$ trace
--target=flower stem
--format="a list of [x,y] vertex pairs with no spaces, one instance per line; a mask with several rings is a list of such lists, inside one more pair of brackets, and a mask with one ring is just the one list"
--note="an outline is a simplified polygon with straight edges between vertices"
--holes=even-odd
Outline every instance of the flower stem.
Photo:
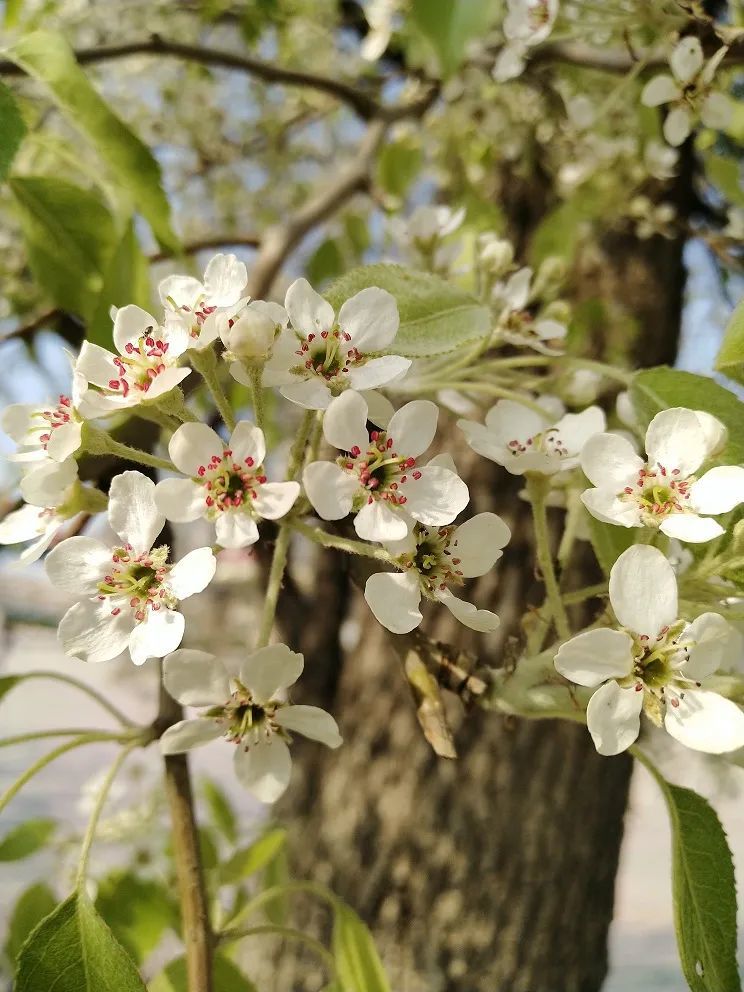
[[570,637],[570,629],[557,580],[550,545],[546,507],[546,498],[550,483],[548,478],[534,473],[527,473],[525,476],[528,495],[531,503],[534,527],[537,560],[546,590],[546,597],[558,636],[563,642]]
[[210,347],[201,351],[194,351],[191,359],[193,367],[200,373],[214,401],[225,427],[232,432],[236,424],[235,417],[221,383],[217,369],[217,360],[214,349]]
[[84,682],[73,677],[53,670],[39,670],[17,676],[22,680],[37,679],[51,679],[69,685],[85,693],[111,714],[122,724],[127,727],[135,727],[134,722],[99,692]]
[[101,455],[110,454],[128,461],[133,462],[168,471],[175,471],[175,467],[170,461],[118,441],[105,431],[95,428],[88,424],[83,436],[83,445],[86,451],[93,455]]
[[139,741],[133,740],[120,751],[106,776],[101,784],[90,818],[82,846],[76,879],[76,890],[82,890],[85,884],[90,851],[94,838],[96,829],[103,809],[114,781],[123,764],[134,748],[138,746]]
[[302,942],[322,960],[333,978],[336,972],[334,957],[321,942],[302,931],[288,927],[266,924],[242,929],[238,928],[225,931],[219,936],[220,942],[235,941],[246,937],[264,935],[275,935],[285,939],[292,939]]
[[0,748],[8,747],[39,740],[57,737],[72,737],[93,734],[110,734],[109,739],[113,741],[122,741],[122,734],[104,730],[83,728],[56,728],[56,729],[32,731],[25,733],[0,738]]
[[256,424],[263,432],[265,429],[265,410],[262,381],[263,375],[263,367],[257,363],[253,363],[248,368],[251,385],[251,391],[254,414],[254,419]]
[[243,906],[231,922],[232,926],[222,932],[227,934],[236,930],[242,921],[246,919],[262,907],[283,896],[294,893],[302,893],[312,895],[325,902],[334,910],[339,902],[331,891],[319,883],[308,881],[291,881],[268,888],[259,893]]
[[327,548],[337,549],[351,554],[355,554],[370,558],[387,563],[393,563],[393,559],[385,549],[367,543],[346,538],[338,535],[334,535],[298,520],[291,520],[291,527],[315,543]]

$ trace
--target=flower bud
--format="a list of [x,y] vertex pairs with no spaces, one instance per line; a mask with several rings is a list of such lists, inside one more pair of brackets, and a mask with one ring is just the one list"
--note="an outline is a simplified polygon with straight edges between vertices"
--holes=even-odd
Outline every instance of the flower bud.
[[537,273],[533,289],[534,296],[548,297],[558,291],[567,274],[567,267],[565,261],[557,256],[550,256],[543,261]]
[[504,239],[493,238],[488,240],[480,250],[480,262],[488,272],[497,277],[504,275],[512,265],[514,257],[514,249],[510,242]]
[[228,351],[237,358],[255,361],[265,360],[268,356],[274,341],[276,324],[268,315],[248,306],[237,319],[230,321],[225,314],[220,321],[219,331],[220,336]]
[[602,378],[600,374],[593,370],[579,368],[571,371],[561,384],[561,395],[571,406],[586,406],[594,402],[597,397]]

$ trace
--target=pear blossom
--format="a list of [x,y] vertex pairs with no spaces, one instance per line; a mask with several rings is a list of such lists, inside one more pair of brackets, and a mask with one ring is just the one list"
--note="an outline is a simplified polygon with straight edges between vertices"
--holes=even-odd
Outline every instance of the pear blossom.
[[554,356],[562,354],[564,341],[567,334],[567,325],[550,314],[550,309],[541,308],[536,304],[533,271],[530,267],[524,267],[511,275],[505,283],[498,283],[493,290],[494,306],[498,313],[497,324],[500,338],[508,343],[522,347],[529,347],[541,354]]
[[28,564],[39,559],[53,541],[61,526],[79,513],[83,506],[74,498],[78,480],[77,463],[73,457],[61,462],[49,460],[44,462],[32,473],[22,479],[20,486],[25,503],[22,507],[7,514],[0,524],[0,544],[9,545],[32,541],[21,553],[18,560],[18,564]]
[[471,448],[483,456],[502,465],[511,473],[516,475],[532,472],[548,475],[576,467],[579,463],[579,455],[590,437],[603,431],[606,423],[603,411],[598,406],[592,406],[577,414],[565,414],[555,422],[547,410],[543,413],[512,400],[499,400],[486,415],[485,425],[462,419],[457,422]]
[[229,669],[218,657],[201,651],[181,649],[167,656],[164,662],[163,679],[167,691],[184,706],[206,707],[199,716],[182,720],[167,729],[159,740],[163,754],[178,754],[222,737],[234,746],[234,770],[240,783],[262,802],[273,803],[282,795],[290,781],[291,759],[287,743],[291,740],[290,733],[298,733],[335,749],[342,743],[336,722],[326,711],[314,706],[289,704],[282,698],[285,690],[294,684],[302,673],[304,657],[280,643],[259,649],[245,658],[236,671]]
[[374,615],[383,626],[395,633],[408,633],[419,625],[423,618],[419,607],[422,598],[442,603],[465,626],[481,632],[491,632],[499,626],[499,617],[490,611],[477,609],[474,605],[455,596],[451,589],[463,586],[466,579],[485,575],[502,555],[502,549],[509,541],[511,533],[504,521],[495,514],[486,512],[477,515],[459,526],[427,527],[418,523],[407,537],[397,542],[384,542],[385,547],[404,571],[375,573],[366,582],[364,596]]
[[179,601],[204,590],[215,573],[216,560],[210,548],[204,547],[192,551],[175,564],[167,564],[168,546],[152,547],[165,522],[154,501],[155,484],[140,472],[127,470],[114,478],[109,491],[108,519],[111,527],[121,540],[113,549],[92,537],[76,536],[63,541],[46,557],[46,571],[52,583],[61,589],[83,597],[66,612],[59,625],[58,637],[67,655],[91,662],[107,661],[128,648],[133,663],[141,666],[149,657],[162,657],[177,648],[183,637],[185,620],[177,608]]
[[448,273],[461,251],[460,241],[445,243],[445,239],[461,226],[465,218],[465,207],[454,210],[445,204],[425,204],[419,206],[406,218],[396,218],[394,222],[394,231],[397,239],[404,245],[414,250],[425,267],[440,273]]
[[161,301],[166,309],[166,324],[178,323],[186,329],[190,338],[189,347],[201,350],[212,344],[218,335],[217,316],[226,309],[239,306],[247,281],[247,268],[234,254],[220,254],[214,256],[207,265],[202,282],[191,276],[173,275],[161,280],[158,290]]
[[700,41],[695,37],[689,36],[680,39],[669,59],[671,74],[661,74],[654,77],[646,84],[641,96],[642,104],[651,107],[671,105],[663,125],[664,135],[669,144],[676,147],[682,144],[690,134],[698,118],[707,127],[718,129],[727,128],[733,113],[733,106],[727,95],[712,90],[713,79],[718,66],[728,50],[724,45],[706,63]]
[[728,512],[744,501],[744,468],[737,466],[719,466],[711,469],[699,478],[695,474],[703,462],[719,448],[725,435],[724,425],[706,412],[674,408],[659,412],[649,424],[645,439],[646,460],[639,456],[628,440],[615,434],[599,433],[587,442],[581,454],[582,470],[596,488],[586,490],[581,497],[591,515],[602,521],[627,527],[654,526],[669,536],[688,542],[706,542],[724,533],[724,528],[709,516]]
[[187,522],[202,518],[215,522],[217,542],[224,547],[239,548],[254,544],[259,538],[256,520],[277,519],[285,515],[301,493],[299,483],[291,481],[271,483],[267,481],[263,466],[266,450],[263,432],[249,421],[240,421],[227,443],[206,424],[186,423],[175,431],[169,443],[169,453],[174,465],[189,478],[168,478],[158,483],[154,492],[156,507],[166,518],[175,522]]
[[158,399],[181,383],[190,374],[190,369],[177,367],[178,359],[190,345],[189,331],[182,322],[171,321],[162,326],[148,313],[136,305],[127,305],[117,311],[114,320],[113,337],[118,355],[85,340],[74,368],[87,382],[80,403],[81,415],[91,418],[108,415],[141,403]]
[[251,386],[253,381],[245,364],[264,364],[272,354],[274,343],[278,335],[287,330],[290,318],[284,307],[276,303],[257,300],[252,300],[236,309],[222,312],[217,317],[217,324],[219,335],[225,348],[223,357],[229,364],[229,370],[234,379],[244,385]]
[[44,404],[12,404],[5,408],[0,419],[0,428],[18,444],[18,451],[7,456],[11,461],[30,462],[50,459],[61,463],[77,452],[81,444],[83,420],[77,408],[86,385],[85,379],[79,374],[73,374],[71,395],[60,394],[57,401]]
[[507,0],[508,11],[503,23],[503,30],[506,40],[506,44],[499,54],[492,72],[494,79],[499,83],[518,77],[525,69],[525,61],[529,48],[543,42],[549,36],[558,13],[558,0]]
[[334,462],[317,460],[306,467],[303,477],[305,492],[318,515],[325,520],[338,520],[353,512],[355,529],[360,538],[372,541],[396,541],[407,537],[416,520],[432,528],[449,524],[467,504],[469,497],[467,486],[452,469],[431,464],[418,467],[417,459],[432,443],[437,428],[438,407],[430,401],[413,401],[400,408],[391,418],[386,430],[367,432],[368,404],[360,394],[348,391],[333,401],[324,415],[323,430],[327,442],[344,453]]
[[717,613],[704,613],[691,622],[679,618],[676,576],[672,566],[658,549],[638,544],[623,553],[612,568],[609,583],[610,602],[618,622],[618,627],[587,630],[560,646],[554,661],[557,671],[570,681],[594,690],[587,708],[587,725],[599,754],[613,755],[627,749],[639,736],[641,712],[686,747],[718,755],[744,746],[744,713],[735,703],[705,688],[706,681],[720,668],[730,666],[737,643],[737,632]]
[[372,355],[386,350],[393,344],[399,325],[397,305],[393,296],[382,289],[370,286],[343,303],[337,317],[332,306],[315,291],[305,279],[297,279],[287,290],[285,305],[292,326],[282,331],[273,346],[273,352],[264,369],[263,382],[265,386],[277,386],[285,398],[307,409],[326,409],[333,398],[348,389],[370,390],[398,379],[410,368],[411,360],[395,355]]

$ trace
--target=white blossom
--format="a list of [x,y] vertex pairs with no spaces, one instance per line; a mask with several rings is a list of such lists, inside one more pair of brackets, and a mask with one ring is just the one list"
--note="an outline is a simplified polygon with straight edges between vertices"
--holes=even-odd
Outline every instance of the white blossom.
[[300,493],[299,482],[268,482],[263,466],[266,450],[263,432],[249,421],[238,422],[227,444],[206,424],[186,423],[175,431],[169,443],[169,454],[174,464],[188,479],[173,478],[160,481],[155,489],[155,501],[159,511],[168,519],[177,522],[187,522],[202,518],[215,522],[217,542],[224,547],[237,548],[254,544],[258,539],[257,521],[261,519],[278,519],[288,512]]
[[11,545],[32,541],[21,553],[18,560],[19,564],[28,564],[39,559],[54,539],[60,527],[76,515],[81,509],[74,497],[78,476],[75,458],[69,458],[61,462],[46,460],[34,471],[22,479],[20,487],[25,502],[22,507],[6,515],[0,523],[0,544]]
[[535,288],[532,268],[524,267],[511,275],[506,282],[496,284],[492,293],[494,308],[498,314],[497,325],[500,338],[508,343],[521,347],[529,347],[542,354],[554,356],[562,354],[567,330],[567,325],[551,316],[549,311],[535,307]]
[[582,449],[590,437],[604,430],[606,420],[600,407],[592,406],[578,414],[565,414],[554,422],[547,410],[544,414],[511,400],[499,400],[486,415],[485,425],[466,420],[458,420],[458,425],[465,435],[468,443],[476,452],[504,466],[512,474],[534,472],[548,475],[577,466]]
[[566,679],[595,690],[587,707],[587,724],[599,754],[613,755],[627,749],[639,736],[641,711],[688,748],[718,754],[744,747],[744,712],[730,700],[705,689],[705,681],[720,668],[730,666],[732,651],[736,650],[737,636],[733,628],[717,613],[704,613],[690,623],[679,618],[676,580],[673,568],[661,552],[651,546],[634,546],[621,555],[611,570],[609,585],[610,602],[618,621],[618,629],[603,628],[585,631],[562,645],[555,656],[555,667]]
[[646,461],[638,455],[628,440],[615,434],[599,434],[588,441],[582,452],[581,461],[583,471],[596,488],[586,490],[581,497],[589,512],[599,520],[627,527],[657,526],[663,533],[687,542],[706,542],[725,532],[718,522],[703,514],[715,515],[728,512],[744,501],[744,468],[737,466],[717,466],[698,478],[695,474],[704,461],[720,448],[726,431],[722,423],[705,412],[679,408],[659,412],[650,423],[645,438]]
[[451,591],[464,585],[465,580],[486,574],[500,557],[511,536],[509,528],[500,517],[492,513],[480,513],[459,526],[427,527],[418,523],[407,537],[398,542],[385,542],[385,547],[403,568],[403,572],[382,572],[371,575],[365,586],[365,599],[379,622],[394,633],[407,633],[419,625],[423,619],[420,609],[421,598],[441,603],[464,625],[480,632],[491,632],[499,626],[499,617],[490,611],[477,609],[472,603],[457,598]]
[[455,209],[443,204],[424,204],[419,206],[406,218],[394,218],[393,230],[397,240],[405,246],[413,250],[425,267],[440,273],[448,273],[461,251],[461,243],[456,240],[446,244],[446,239],[462,225],[466,212],[464,208]]
[[264,803],[273,803],[282,795],[290,781],[291,759],[287,743],[291,740],[290,733],[298,733],[336,749],[342,742],[337,725],[332,716],[316,706],[292,705],[280,698],[285,690],[296,682],[303,670],[304,658],[281,643],[260,649],[249,655],[234,673],[216,656],[201,651],[182,649],[168,655],[164,663],[163,679],[167,691],[184,706],[206,707],[199,716],[182,720],[166,730],[159,741],[164,754],[181,753],[224,736],[234,747],[234,770],[241,784]]
[[218,335],[217,317],[227,309],[239,307],[247,281],[247,268],[234,254],[220,254],[214,256],[207,265],[202,282],[192,276],[172,275],[161,281],[158,290],[161,301],[166,310],[166,325],[177,323],[185,329],[189,336],[189,347],[201,350],[211,345]]
[[334,400],[325,413],[323,430],[326,441],[344,453],[334,462],[317,460],[306,467],[303,478],[304,488],[315,510],[323,520],[338,520],[354,512],[356,533],[363,539],[373,541],[392,541],[404,539],[417,521],[431,527],[449,524],[467,504],[469,496],[467,486],[453,470],[432,464],[419,466],[417,460],[433,441],[438,419],[438,407],[430,401],[414,401],[405,405],[392,416],[386,430],[367,433],[368,405],[360,394],[348,392]]
[[411,366],[410,360],[397,355],[379,354],[392,346],[399,327],[399,315],[394,297],[382,289],[371,287],[362,290],[342,305],[337,317],[331,305],[316,292],[305,279],[298,279],[288,289],[284,304],[292,325],[281,332],[273,347],[272,355],[264,369],[263,383],[267,386],[277,386],[284,397],[308,409],[326,409],[333,398],[348,389],[371,390],[400,378]]
[[77,409],[86,384],[81,374],[73,374],[71,395],[60,394],[56,403],[38,404],[12,404],[5,408],[0,419],[0,427],[18,444],[18,451],[7,456],[11,461],[30,462],[51,459],[56,462],[64,462],[80,448],[83,421]]
[[157,509],[154,498],[155,484],[139,471],[127,471],[113,478],[109,494],[108,521],[122,543],[112,548],[91,537],[79,536],[68,538],[51,551],[46,560],[47,573],[53,584],[63,590],[83,597],[68,610],[59,625],[58,637],[67,655],[94,662],[112,659],[128,648],[133,662],[139,665],[151,657],[162,657],[178,647],[184,634],[184,617],[177,609],[179,601],[203,590],[215,573],[216,561],[210,547],[197,548],[172,565],[167,563],[169,548],[165,546],[152,547],[166,520]]
[[499,54],[493,69],[493,76],[496,81],[503,82],[517,77],[523,72],[526,58],[529,48],[543,42],[551,33],[558,11],[558,0],[507,0],[508,11],[503,24],[503,31],[507,42]]
[[218,315],[217,324],[220,337],[225,347],[224,358],[229,364],[229,370],[232,376],[243,385],[252,386],[252,379],[245,364],[256,364],[261,365],[267,361],[272,353],[274,344],[278,336],[288,328],[289,317],[284,307],[276,303],[257,300],[253,300],[232,311],[227,311]]

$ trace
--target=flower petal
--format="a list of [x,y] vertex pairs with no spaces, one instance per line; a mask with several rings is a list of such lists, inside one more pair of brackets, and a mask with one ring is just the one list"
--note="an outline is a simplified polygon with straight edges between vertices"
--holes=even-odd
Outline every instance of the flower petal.
[[163,664],[163,680],[165,687],[171,696],[183,705],[196,706],[208,706],[222,704],[230,697],[230,687],[228,675],[221,661],[210,653],[191,649],[179,649],[165,657]]
[[335,320],[335,314],[332,306],[314,290],[306,279],[300,278],[291,284],[287,291],[285,299],[285,308],[289,316],[293,328],[305,337],[311,333],[319,333],[332,330]]
[[701,44],[698,38],[693,36],[688,36],[681,39],[672,51],[669,61],[674,76],[681,84],[687,84],[699,73],[703,66],[704,56]]
[[409,476],[407,482],[401,487],[407,498],[405,509],[414,519],[429,526],[441,526],[449,523],[467,506],[469,499],[469,489],[460,477],[446,469],[427,465],[422,468],[418,479]]
[[726,94],[719,92],[713,92],[708,94],[701,107],[701,119],[704,126],[717,130],[725,130],[731,123],[735,107],[733,102]]
[[306,378],[296,379],[290,384],[281,386],[279,391],[284,398],[306,409],[317,410],[323,410],[327,409],[332,399],[332,395],[328,386],[315,375],[311,374]]
[[174,305],[178,308],[185,307],[192,308],[203,294],[204,288],[201,282],[194,277],[182,275],[171,275],[160,281],[158,285],[158,293],[161,303],[166,307]]
[[682,744],[695,750],[713,754],[720,754],[736,750],[744,746],[744,712],[732,701],[712,692],[696,690],[689,690],[677,699],[678,705],[674,707],[668,699],[664,721],[667,732]]
[[266,446],[263,431],[255,425],[249,421],[241,421],[236,426],[230,437],[229,446],[234,461],[241,464],[245,463],[247,459],[252,459],[256,467],[264,463],[266,452]]
[[234,769],[239,782],[261,802],[269,804],[275,802],[285,791],[289,783],[291,775],[291,759],[288,747],[281,738],[274,733],[268,741],[262,739],[248,748],[237,746],[234,755]]
[[75,371],[83,375],[88,382],[100,387],[107,388],[110,380],[119,378],[119,371],[114,362],[115,356],[109,351],[97,345],[84,341],[75,364]]
[[109,490],[108,518],[112,528],[124,542],[130,544],[137,554],[149,551],[164,525],[165,519],[158,509],[155,502],[155,483],[138,471],[126,471],[114,477]]
[[681,94],[678,86],[674,79],[668,74],[662,74],[654,77],[645,85],[641,95],[641,101],[644,106],[650,107],[654,107],[673,102],[678,99]]
[[388,291],[375,287],[370,287],[362,290],[343,304],[338,315],[339,328],[351,336],[351,345],[363,353],[378,352],[387,349],[395,339],[400,322],[396,300]]
[[386,429],[395,411],[393,405],[388,398],[381,393],[375,390],[364,390],[363,396],[368,405],[367,418],[372,424],[381,429]]
[[325,461],[318,461],[309,464],[305,469],[303,475],[303,485],[307,496],[317,514],[324,520],[338,520],[348,515],[352,508],[353,499],[359,487],[357,480],[334,463]]
[[432,442],[436,433],[439,409],[435,403],[427,400],[415,400],[404,405],[392,417],[387,429],[387,438],[393,440],[393,448],[399,455],[418,456],[428,449]]
[[34,415],[40,408],[35,404],[18,403],[7,406],[0,415],[0,428],[18,444],[22,445],[39,443],[38,438],[39,434],[44,433],[45,422],[37,421]]
[[604,522],[625,527],[638,527],[642,525],[642,519],[640,509],[636,502],[627,502],[618,498],[614,493],[603,489],[588,489],[581,493],[581,499],[588,511],[597,519]]
[[81,445],[82,425],[78,420],[72,420],[57,427],[53,430],[47,446],[47,453],[49,457],[58,462],[63,462],[77,451]]
[[610,433],[600,433],[588,439],[581,452],[581,469],[594,486],[617,493],[621,492],[626,486],[635,482],[641,469],[645,467],[644,461],[636,452],[631,444],[626,438]]
[[253,509],[261,518],[273,520],[281,518],[289,511],[296,501],[301,491],[299,483],[292,481],[274,483],[265,483],[258,488],[256,498],[252,504]]
[[60,505],[65,498],[67,489],[74,483],[78,476],[77,463],[72,457],[62,462],[46,460],[28,474],[21,480],[20,487],[21,494],[26,501],[40,507],[55,507]]
[[299,733],[312,740],[320,742],[333,749],[339,747],[343,742],[335,719],[324,710],[318,707],[306,705],[292,705],[278,709],[275,715],[275,722],[280,726],[292,732]]
[[178,648],[183,638],[185,627],[185,619],[181,613],[168,609],[152,610],[151,608],[145,620],[136,625],[129,639],[129,649],[131,658],[134,664],[140,666],[150,658],[161,658]]
[[401,573],[378,572],[370,576],[365,584],[364,597],[374,616],[382,626],[396,634],[407,633],[418,627],[423,618],[419,608],[421,596],[417,575],[412,570]]
[[725,532],[723,527],[712,518],[702,517],[690,512],[673,513],[662,520],[660,527],[661,532],[672,538],[690,543],[702,543],[712,540]]
[[243,660],[240,669],[240,680],[260,702],[268,702],[280,691],[293,685],[301,675],[304,667],[304,659],[302,654],[291,651],[285,644],[277,643],[260,649]]
[[371,390],[401,379],[410,368],[412,363],[410,359],[394,355],[388,355],[368,360],[365,364],[351,368],[349,378],[352,388],[358,391]]
[[212,456],[217,456],[221,459],[226,446],[218,434],[205,424],[199,423],[186,423],[179,427],[172,436],[168,446],[170,457],[177,469],[189,477],[197,477],[199,467],[208,465]]
[[500,618],[490,611],[479,609],[472,603],[458,599],[446,590],[440,594],[437,598],[452,614],[458,621],[469,628],[482,633],[489,633],[495,631],[500,625]]
[[88,662],[95,663],[110,660],[121,654],[127,647],[132,629],[133,622],[131,612],[124,610],[115,618],[111,613],[111,603],[94,600],[85,600],[73,605],[63,616],[58,629],[58,638],[66,655]]
[[233,305],[240,299],[247,282],[247,270],[245,264],[233,254],[226,254],[220,253],[212,257],[206,268],[204,276],[204,286],[209,305],[221,307]]
[[174,565],[167,577],[167,585],[177,600],[182,600],[204,590],[214,576],[216,568],[216,559],[210,547],[202,547],[189,552]]
[[663,126],[663,132],[668,143],[674,147],[680,146],[686,139],[689,135],[692,129],[692,118],[690,110],[685,106],[677,106],[669,112],[665,120]]
[[364,398],[356,392],[350,390],[333,399],[324,415],[323,422],[324,437],[329,444],[343,451],[351,451],[353,447],[358,447],[365,452],[369,444],[369,436],[366,426],[368,414],[368,407]]
[[643,701],[643,692],[633,688],[622,688],[613,680],[606,683],[594,692],[587,706],[587,725],[598,753],[607,756],[615,755],[624,751],[634,743],[640,731],[640,717]]
[[159,741],[161,752],[165,755],[183,753],[191,749],[208,743],[222,736],[222,727],[216,720],[205,718],[194,718],[180,721],[165,730]]
[[39,506],[26,504],[19,509],[7,514],[0,522],[0,544],[10,545],[38,538],[45,530],[44,522],[46,517],[42,515]]
[[744,467],[736,466],[720,466],[710,470],[692,485],[690,491],[691,503],[700,512],[706,514],[716,514],[728,512],[744,502]]
[[645,445],[650,463],[661,465],[670,473],[679,468],[680,475],[684,478],[694,473],[707,456],[707,446],[706,436],[694,411],[684,408],[672,408],[660,412],[651,420],[646,433]]
[[558,672],[570,681],[586,687],[593,688],[611,679],[622,678],[631,674],[633,667],[633,640],[627,632],[604,628],[583,632],[561,645],[554,659],[554,665]]
[[148,312],[132,303],[118,309],[114,320],[113,335],[114,344],[120,353],[124,355],[127,343],[131,342],[136,343],[140,337],[144,336],[149,332],[159,327],[158,321]]
[[108,572],[112,564],[111,549],[94,539],[86,536],[76,536],[65,539],[50,552],[45,561],[46,572],[52,584],[65,591],[82,596],[97,595],[99,584]]
[[374,499],[370,502],[366,503],[356,515],[354,521],[354,525],[357,535],[364,540],[377,542],[396,541],[404,539],[411,529],[412,523],[407,515],[395,511],[384,501]]
[[215,527],[217,543],[224,548],[238,548],[250,546],[258,541],[259,537],[258,527],[253,519],[249,514],[239,509],[220,513],[217,518]]
[[621,554],[611,569],[609,581],[609,592],[610,602],[620,624],[637,634],[655,638],[661,629],[677,620],[678,615],[676,578],[671,564],[659,550],[647,545],[638,545],[630,548]]
[[679,647],[687,649],[688,657],[682,668],[682,674],[686,677],[699,682],[721,669],[728,669],[735,666],[741,645],[741,634],[718,614],[709,612],[700,615],[687,626],[678,640]]
[[574,456],[579,455],[584,447],[592,437],[600,434],[605,429],[606,419],[603,411],[597,406],[590,406],[578,414],[565,414],[555,425],[555,429],[569,455]]
[[154,497],[158,511],[168,519],[174,522],[189,522],[197,519],[205,513],[206,507],[204,490],[201,484],[194,482],[191,478],[185,479],[170,478],[161,481],[155,486]]
[[458,568],[466,579],[486,574],[501,556],[501,551],[508,543],[511,537],[511,531],[504,521],[496,514],[485,512],[479,514],[457,527],[450,542],[449,549],[454,557],[458,557],[460,561]]

